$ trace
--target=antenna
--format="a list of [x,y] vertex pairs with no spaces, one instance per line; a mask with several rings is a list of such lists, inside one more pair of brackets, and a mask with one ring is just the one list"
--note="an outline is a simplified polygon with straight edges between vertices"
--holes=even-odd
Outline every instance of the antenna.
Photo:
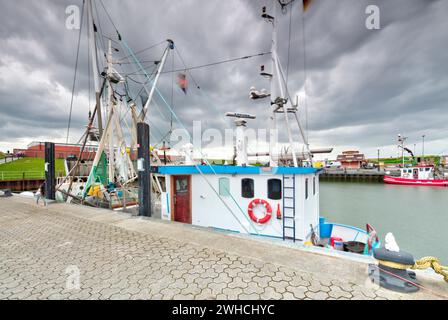
[[256,116],[248,114],[237,113],[233,112],[227,112],[225,115],[228,117],[233,117],[243,119],[256,119]]
[[248,165],[247,142],[247,138],[245,135],[245,129],[247,121],[243,119],[255,119],[256,116],[248,114],[237,113],[233,112],[227,112],[225,116],[236,118],[234,122],[236,126],[236,134],[234,148],[234,159],[236,159],[237,165],[244,166]]
[[274,17],[270,15],[269,16],[266,12],[266,6],[263,6],[262,9],[262,13],[261,17],[266,20],[270,22],[273,22],[274,21]]

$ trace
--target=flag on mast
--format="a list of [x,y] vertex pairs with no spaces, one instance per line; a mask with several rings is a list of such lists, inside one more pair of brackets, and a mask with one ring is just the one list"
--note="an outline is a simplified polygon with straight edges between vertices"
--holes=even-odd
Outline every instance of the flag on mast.
[[313,0],[303,0],[303,11],[306,11]]
[[178,81],[177,81],[179,86],[185,94],[187,93],[188,83],[187,77],[185,73],[179,73],[178,76]]

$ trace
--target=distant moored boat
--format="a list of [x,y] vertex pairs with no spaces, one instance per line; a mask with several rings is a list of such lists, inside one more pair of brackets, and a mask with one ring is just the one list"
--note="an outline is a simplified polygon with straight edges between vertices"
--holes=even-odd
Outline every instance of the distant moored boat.
[[434,166],[415,166],[417,167],[405,168],[400,169],[401,174],[400,177],[388,176],[387,174],[384,178],[384,182],[388,184],[406,185],[423,186],[429,186],[448,187],[448,179],[434,179]]

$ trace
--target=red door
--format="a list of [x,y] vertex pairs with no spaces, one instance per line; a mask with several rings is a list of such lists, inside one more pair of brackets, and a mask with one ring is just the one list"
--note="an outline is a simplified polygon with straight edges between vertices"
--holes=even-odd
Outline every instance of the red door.
[[191,176],[174,176],[172,182],[173,188],[174,216],[174,220],[179,222],[192,224],[191,209],[190,199],[191,189]]
[[419,177],[419,172],[418,171],[419,169],[414,168],[413,171],[413,177],[414,179],[418,179]]

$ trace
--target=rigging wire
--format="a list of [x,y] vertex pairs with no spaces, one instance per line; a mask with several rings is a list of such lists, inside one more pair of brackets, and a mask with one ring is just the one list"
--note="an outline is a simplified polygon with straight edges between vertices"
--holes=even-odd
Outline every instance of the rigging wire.
[[[172,73],[171,90],[171,105],[174,110],[174,73]],[[171,113],[170,116],[170,128],[169,132],[171,133],[173,128],[173,117]],[[172,69],[174,69],[174,54],[172,53],[171,52],[172,56]]]
[[[97,17],[96,22],[97,20],[98,26],[98,30],[100,35],[102,35],[103,34],[101,24],[99,17],[98,9],[97,8],[96,1],[92,1],[95,8],[96,13]],[[104,42],[102,36],[99,37],[99,40],[103,54],[104,58],[105,57],[106,47]],[[102,70],[104,70],[105,67],[103,59],[97,59],[98,62],[98,60],[100,61]],[[98,64],[97,65],[98,70],[98,74],[102,73],[100,72]],[[94,19],[94,12],[92,12],[92,16]],[[97,55],[97,52],[94,53]]]
[[[155,64],[159,62],[158,60],[145,60],[140,62],[145,63],[151,63]],[[134,64],[131,62],[125,62],[118,61],[115,63],[119,65],[128,64]]]
[[[197,83],[193,76],[192,75],[190,71],[194,69],[196,69],[199,67],[193,68],[187,68],[186,64],[176,45],[175,50],[179,57],[185,69],[184,68],[184,72],[187,72],[188,70],[188,73],[193,81],[197,88],[198,89],[200,89],[200,87]],[[204,67],[212,65],[219,64],[219,63],[213,63],[215,64],[204,65],[200,67]],[[174,72],[179,72],[177,71],[171,71]],[[220,62],[220,63],[224,63],[225,62]],[[231,61],[226,61],[229,62]]]
[[79,33],[78,37],[77,50],[76,56],[75,69],[73,81],[71,98],[69,116],[67,130],[66,143],[68,143],[70,130],[72,114],[74,97],[75,93],[75,89],[77,76],[79,57],[79,54],[80,48],[83,23],[85,0],[83,0],[83,2],[81,12],[82,12],[81,16]]
[[[176,51],[178,54],[184,66],[184,68],[183,69],[179,69],[163,71],[160,73],[163,74],[176,72],[189,71],[199,69],[226,63],[234,62],[239,60],[243,60],[252,58],[267,55],[272,53],[270,52],[264,52],[256,54],[248,55],[236,58],[222,60],[214,62],[196,66],[191,67],[187,67],[179,54],[179,52],[176,48]],[[192,78],[191,72],[188,72],[193,81],[197,87],[199,89],[200,89],[199,85],[197,83],[193,77]],[[137,73],[138,71],[133,73],[129,73],[128,76],[131,75],[146,75],[142,73]]]
[[108,18],[115,30],[119,39],[121,40],[121,36],[119,32],[118,33],[118,29],[115,24],[109,13],[106,8],[102,0],[99,0],[99,1],[103,8]]
[[303,11],[302,14],[302,33],[303,49],[304,53],[303,58],[304,80],[304,94],[305,116],[305,130],[307,138],[307,144],[309,141],[308,120],[308,114],[307,93],[307,56],[306,45],[305,18],[305,11]]
[[[94,69],[91,66],[92,62],[91,61],[91,55],[89,54],[91,49],[90,42],[90,34],[91,33],[87,32],[88,37],[87,41],[88,51],[87,56],[88,62],[87,66],[88,82],[88,101],[89,115],[89,119],[90,121],[91,113],[91,72],[90,74],[91,69]],[[89,25],[89,21],[87,21],[88,26]]]
[[[164,43],[166,43],[166,40],[160,42],[145,48],[133,53],[137,55],[144,52],[149,50]],[[129,58],[130,57],[132,56],[128,55],[122,58],[119,58],[118,61],[124,60]],[[139,61],[142,63],[151,62],[155,62],[153,61]],[[129,62],[127,63],[131,63],[133,62]]]
[[291,7],[289,11],[289,26],[288,39],[288,43],[287,60],[286,79],[286,85],[288,86],[289,71],[290,59],[291,38],[291,34],[292,16],[292,0],[291,3]]

